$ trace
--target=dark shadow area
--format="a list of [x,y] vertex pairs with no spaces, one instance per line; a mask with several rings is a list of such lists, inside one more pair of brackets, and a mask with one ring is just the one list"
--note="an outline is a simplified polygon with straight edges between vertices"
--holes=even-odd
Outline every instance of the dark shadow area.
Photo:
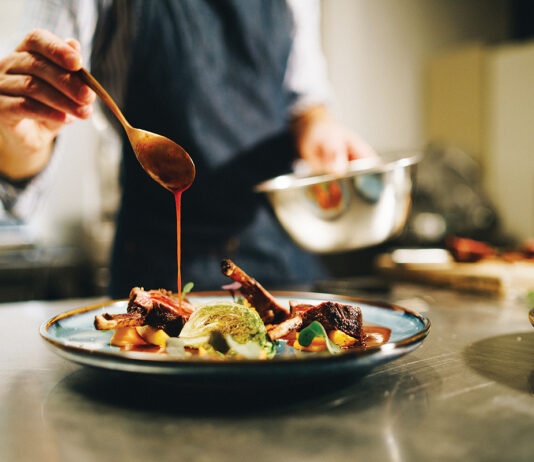
[[374,274],[374,261],[377,255],[386,252],[392,248],[392,242],[371,246],[366,248],[336,253],[321,255],[321,260],[327,269],[330,278],[335,279],[348,279],[360,277],[367,277]]
[[311,290],[315,292],[336,294],[341,295],[361,297],[375,296],[385,297],[389,295],[393,286],[386,280],[377,276],[358,276],[356,277],[350,277],[320,281],[314,283]]
[[[49,397],[47,407],[61,396],[73,393],[98,404],[121,409],[178,416],[211,417],[221,416],[230,417],[276,416],[289,414],[327,411],[357,413],[371,407],[382,405],[386,401],[408,402],[405,396],[412,395],[417,390],[415,398],[426,403],[428,394],[426,389],[418,378],[408,373],[382,373],[368,377],[361,375],[291,383],[269,381],[264,385],[251,383],[246,386],[233,386],[229,383],[224,386],[207,382],[183,385],[178,377],[166,377],[106,371],[84,368],[68,376],[58,383]],[[67,397],[70,403],[78,400],[72,400]]]
[[488,338],[469,345],[464,351],[463,354],[468,366],[480,374],[516,390],[534,394],[534,333],[519,332],[511,334]]
[[67,377],[58,385],[94,401],[120,408],[185,416],[208,417],[221,415],[232,416],[243,416],[260,414],[276,414],[293,412],[296,408],[307,407],[311,403],[330,402],[358,383],[359,376],[342,379],[315,381],[306,385],[299,383],[280,383],[276,385],[269,381],[269,387],[251,383],[246,384],[198,382],[182,383],[179,377],[168,377],[118,372],[101,371],[95,369],[85,368]]
[[534,2],[531,0],[512,0],[510,5],[511,13],[511,38],[515,40],[531,40],[534,36],[534,23],[532,19],[534,16]]

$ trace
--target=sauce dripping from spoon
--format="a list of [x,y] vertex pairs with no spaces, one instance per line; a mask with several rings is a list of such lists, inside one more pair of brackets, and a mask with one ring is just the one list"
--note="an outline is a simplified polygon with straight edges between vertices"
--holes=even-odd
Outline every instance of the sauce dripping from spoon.
[[133,150],[139,162],[148,175],[165,188],[174,194],[176,206],[177,238],[177,263],[178,271],[177,278],[179,302],[180,309],[182,304],[181,295],[182,290],[181,281],[181,194],[192,184],[196,173],[194,163],[188,154],[181,146],[164,136],[133,127],[126,119],[113,99],[100,84],[86,69],[82,68],[77,73],[81,80],[89,86],[102,100],[110,109],[122,125],[127,135]]
[[182,292],[181,269],[181,199],[183,190],[178,190],[173,192],[175,200],[176,212],[176,222],[177,244],[177,288],[179,300],[179,306],[181,309],[182,303]]

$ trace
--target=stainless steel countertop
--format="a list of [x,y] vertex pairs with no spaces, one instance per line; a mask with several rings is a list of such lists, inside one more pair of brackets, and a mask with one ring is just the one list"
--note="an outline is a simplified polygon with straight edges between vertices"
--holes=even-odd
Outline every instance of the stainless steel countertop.
[[[362,379],[317,390],[312,394],[313,382],[306,393],[291,391],[295,399],[272,400],[268,407],[257,406],[253,393],[243,399],[220,393],[226,405],[221,408],[203,405],[203,393],[214,394],[207,383],[206,391],[190,394],[175,383],[146,380],[77,366],[57,357],[40,338],[38,331],[40,324],[57,313],[88,304],[95,300],[71,300],[59,302],[26,302],[0,305],[0,324],[2,331],[0,370],[0,458],[1,462],[52,461],[217,461],[340,461],[344,460],[389,461],[531,461],[534,457],[534,330],[529,322],[526,302],[491,299],[399,284],[386,296],[367,297],[396,303],[424,312],[432,321],[432,330],[423,345],[412,353],[391,363],[378,367]],[[284,383],[269,392],[275,396],[286,393]],[[229,400],[235,400],[235,407],[228,406]]]

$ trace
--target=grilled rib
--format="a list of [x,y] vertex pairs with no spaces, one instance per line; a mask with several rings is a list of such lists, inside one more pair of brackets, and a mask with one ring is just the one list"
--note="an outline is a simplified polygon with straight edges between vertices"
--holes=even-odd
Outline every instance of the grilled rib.
[[245,298],[256,310],[265,323],[279,323],[285,320],[289,317],[289,310],[277,303],[270,293],[265,290],[256,280],[248,275],[240,268],[229,259],[224,259],[221,263],[221,269],[224,275],[241,284],[240,291]]

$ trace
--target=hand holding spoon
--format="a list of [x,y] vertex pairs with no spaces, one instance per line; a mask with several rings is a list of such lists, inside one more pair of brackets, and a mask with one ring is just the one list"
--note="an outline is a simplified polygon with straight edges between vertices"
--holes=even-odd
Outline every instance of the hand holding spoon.
[[83,68],[77,72],[83,82],[87,84],[102,100],[112,111],[124,128],[136,156],[143,169],[156,181],[165,188],[173,192],[183,191],[191,185],[195,177],[195,166],[187,152],[179,145],[165,137],[154,133],[132,127],[126,119],[112,98],[92,75]]

